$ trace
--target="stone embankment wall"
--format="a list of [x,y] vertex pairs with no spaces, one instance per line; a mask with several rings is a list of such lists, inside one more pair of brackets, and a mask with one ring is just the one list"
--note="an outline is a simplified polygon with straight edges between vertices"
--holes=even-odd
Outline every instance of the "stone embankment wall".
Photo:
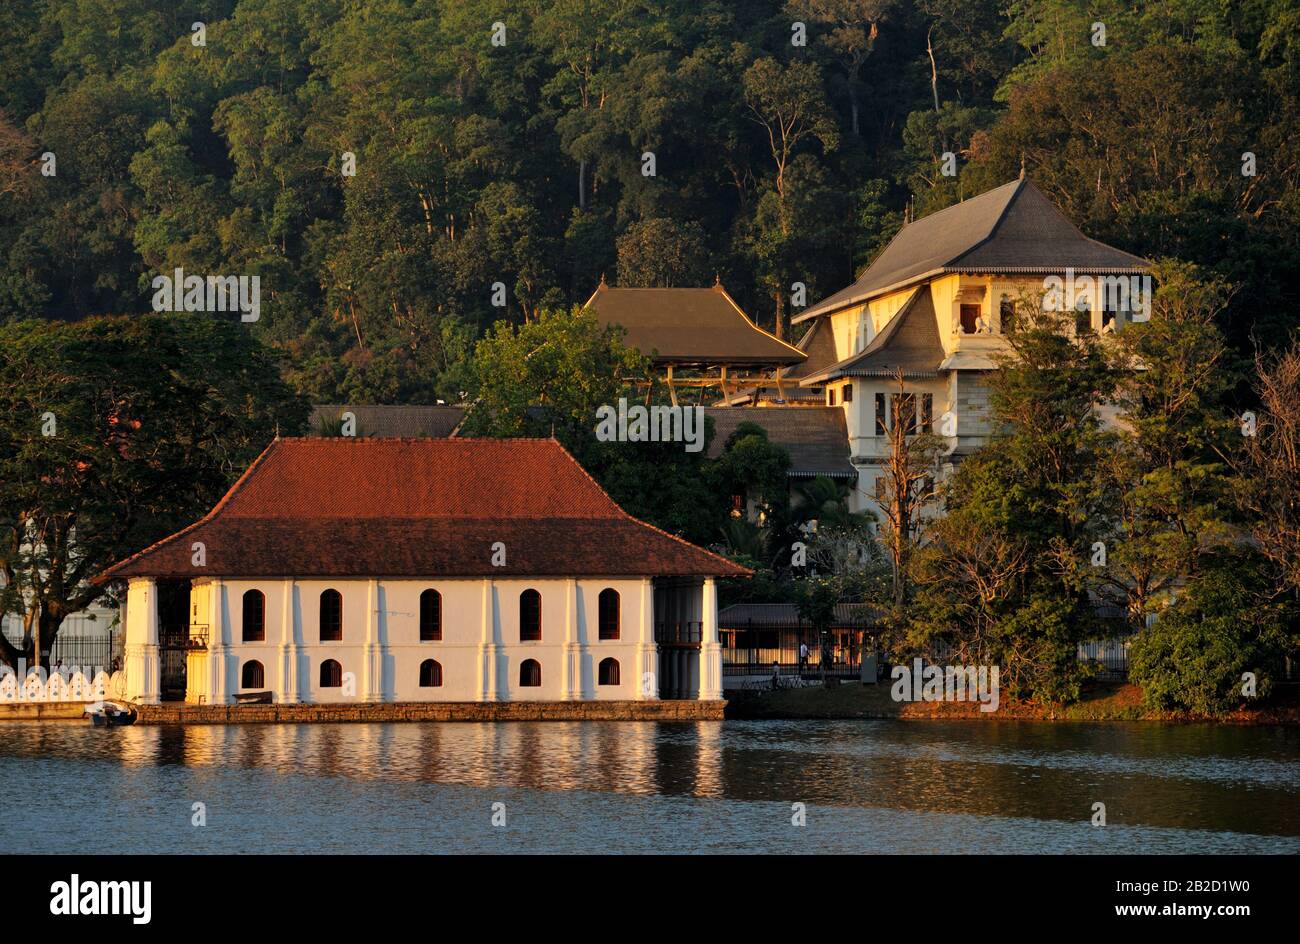
[[662,700],[658,701],[494,702],[347,704],[198,705],[178,703],[133,706],[141,724],[204,723],[371,722],[419,721],[569,721],[573,720],[670,721],[722,720],[726,701]]

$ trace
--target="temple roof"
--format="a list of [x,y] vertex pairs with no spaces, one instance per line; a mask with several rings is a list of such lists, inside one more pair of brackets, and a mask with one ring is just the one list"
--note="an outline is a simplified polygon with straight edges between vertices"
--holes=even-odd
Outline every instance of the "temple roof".
[[626,331],[624,343],[641,351],[659,364],[773,367],[801,363],[806,355],[755,325],[719,284],[711,288],[611,288],[602,281],[587,303],[587,307],[594,311],[601,325],[620,324]]
[[938,330],[936,316],[929,287],[923,285],[915,289],[912,296],[861,352],[806,377],[800,382],[806,386],[821,383],[840,377],[889,377],[901,370],[904,377],[917,378],[937,376],[945,357]]
[[[830,325],[823,319],[816,320],[795,346],[808,357],[805,361],[784,370],[782,377],[786,402],[822,402],[823,394],[799,386],[799,380],[836,363],[834,336]],[[719,401],[720,406],[736,406],[750,403],[760,387],[750,385],[733,393],[726,403]],[[776,391],[775,381],[764,381],[760,388],[768,393],[769,399]]]
[[1149,266],[1148,261],[1085,236],[1031,180],[1024,177],[905,225],[855,283],[821,301],[792,320],[799,323],[942,274],[955,273],[1036,274],[1064,273],[1069,268],[1080,274],[1113,274],[1142,272]]
[[[275,439],[209,513],[198,522],[102,572],[95,583],[124,577],[351,578],[746,576],[749,570],[632,517],[620,508],[557,441],[537,439],[373,439],[336,437]],[[492,546],[505,543],[507,565],[492,566]],[[194,566],[192,544],[204,544],[206,564]]]

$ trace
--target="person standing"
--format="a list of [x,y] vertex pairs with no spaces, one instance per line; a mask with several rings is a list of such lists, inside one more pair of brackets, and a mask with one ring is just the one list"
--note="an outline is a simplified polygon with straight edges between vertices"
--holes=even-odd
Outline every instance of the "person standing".
[[809,653],[809,649],[805,641],[801,641],[799,649],[799,668],[801,677],[805,670]]

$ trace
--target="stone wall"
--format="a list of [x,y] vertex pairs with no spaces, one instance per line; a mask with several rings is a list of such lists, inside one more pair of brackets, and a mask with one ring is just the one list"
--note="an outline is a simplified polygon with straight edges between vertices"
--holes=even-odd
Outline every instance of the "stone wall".
[[28,702],[0,703],[0,722],[9,721],[81,721],[88,724],[89,720],[85,716],[85,711],[93,702]]
[[637,721],[654,720],[675,721],[722,720],[726,701],[668,700],[646,701],[500,702],[481,703],[475,702],[352,704],[199,705],[178,703],[132,706],[138,715],[137,724],[189,723],[193,724],[331,722],[466,721],[553,721],[592,720]]
[[958,418],[958,436],[964,452],[983,445],[993,433],[991,391],[987,376],[981,372],[963,371],[954,375],[957,394],[953,408]]

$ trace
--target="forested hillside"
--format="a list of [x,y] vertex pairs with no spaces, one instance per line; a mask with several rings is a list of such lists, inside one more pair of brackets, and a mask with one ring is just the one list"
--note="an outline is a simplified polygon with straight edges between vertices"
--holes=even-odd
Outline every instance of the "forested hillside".
[[[1236,287],[1222,327],[1237,348],[1281,345],[1295,332],[1300,242],[1300,7],[1290,0],[1192,0],[1139,4],[1066,0],[754,0],[747,2],[576,0],[207,0],[13,0],[0,20],[0,320],[148,311],[153,275],[173,271],[260,275],[263,313],[252,329],[288,353],[289,380],[315,401],[426,402],[457,399],[469,383],[465,363],[473,341],[502,316],[521,323],[545,308],[585,301],[602,275],[621,284],[723,284],[764,325],[789,317],[789,284],[804,281],[810,302],[845,285],[900,225],[909,202],[918,216],[1027,172],[1089,235],[1142,255],[1199,262]],[[493,283],[505,285],[505,308],[491,305]]]

